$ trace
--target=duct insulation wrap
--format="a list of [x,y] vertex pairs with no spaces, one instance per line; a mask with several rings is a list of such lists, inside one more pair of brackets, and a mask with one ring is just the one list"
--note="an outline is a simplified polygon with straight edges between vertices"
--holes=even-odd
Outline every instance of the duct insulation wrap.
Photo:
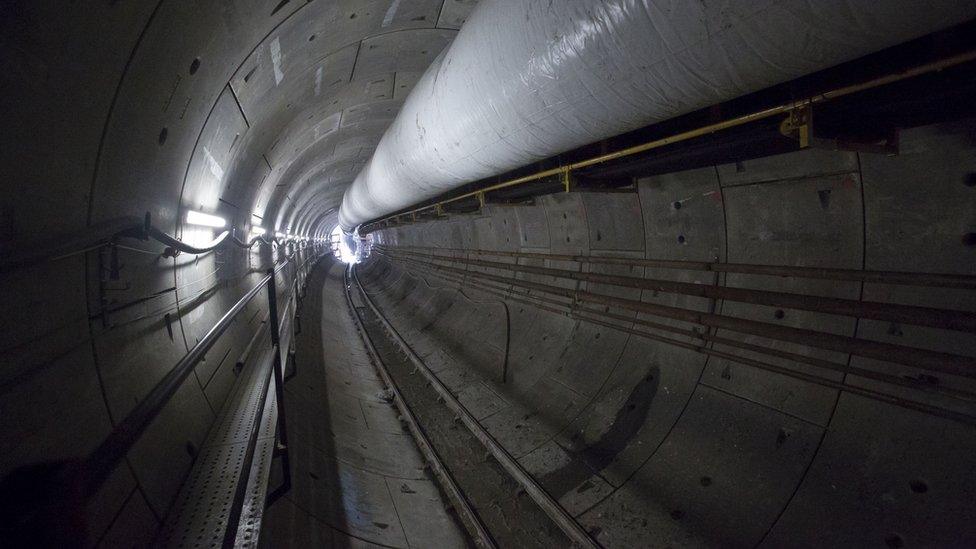
[[976,17],[975,1],[882,0],[730,0],[711,2],[660,0],[482,0],[449,46],[421,77],[365,167],[345,193],[338,219],[346,230],[439,195],[467,183],[514,169],[577,147],[722,102],[850,60]]

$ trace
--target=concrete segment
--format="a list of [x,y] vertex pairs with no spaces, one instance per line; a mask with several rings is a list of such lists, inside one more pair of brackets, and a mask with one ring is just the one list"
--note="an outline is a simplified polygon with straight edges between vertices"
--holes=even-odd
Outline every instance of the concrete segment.
[[[963,355],[976,356],[975,334],[520,273],[488,292],[477,275],[509,276],[507,269],[461,264],[463,278],[376,255],[359,268],[367,289],[417,354],[541,484],[606,546],[917,546],[974,546],[973,425],[897,405],[896,398],[973,416],[974,403],[946,392],[976,392],[975,380],[721,329],[702,333],[897,377],[914,388],[881,381],[664,330],[693,324],[617,307],[578,303],[573,317],[543,309],[531,296],[571,302],[517,286],[527,282]],[[255,226],[311,235],[332,230],[344,190],[361,170],[427,66],[452,40],[476,3],[471,0],[236,0],[232,2],[14,2],[0,9],[4,133],[0,193],[0,259],[21,244],[82,233],[96,222],[149,213],[155,225],[188,243],[206,242],[218,232],[185,223],[188,208],[221,215],[239,239]],[[743,160],[641,178],[618,192],[558,193],[515,204],[490,203],[475,213],[398,225],[373,234],[386,247],[452,249],[444,254],[521,265],[976,312],[976,292],[956,289],[512,257],[480,258],[475,250],[976,275],[975,121],[963,119],[902,130],[897,156],[813,149],[775,156],[737,149]],[[30,465],[78,458],[91,452],[281,255],[265,246],[170,258],[161,244],[127,240],[0,276],[0,477]],[[464,543],[345,314],[339,266],[318,272],[302,314],[296,375],[286,386],[295,485],[266,514],[260,542],[266,546],[452,546]],[[249,304],[88,503],[80,546],[149,546],[178,501],[202,444],[219,424],[240,384],[236,362],[268,314],[264,298]],[[887,394],[885,403],[794,376],[798,373]],[[737,353],[785,369],[778,373],[698,350]],[[636,328],[674,338],[688,348],[638,336]],[[290,266],[276,279],[281,296],[294,275]]]

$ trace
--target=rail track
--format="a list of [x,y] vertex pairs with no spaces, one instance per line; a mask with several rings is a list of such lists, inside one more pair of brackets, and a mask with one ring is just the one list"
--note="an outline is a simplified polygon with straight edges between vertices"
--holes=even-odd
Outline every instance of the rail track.
[[366,348],[406,427],[414,437],[431,470],[469,533],[474,544],[481,547],[546,547],[557,546],[600,547],[589,534],[492,436],[459,401],[403,339],[374,303],[359,283],[354,267],[345,271],[344,286],[349,309]]

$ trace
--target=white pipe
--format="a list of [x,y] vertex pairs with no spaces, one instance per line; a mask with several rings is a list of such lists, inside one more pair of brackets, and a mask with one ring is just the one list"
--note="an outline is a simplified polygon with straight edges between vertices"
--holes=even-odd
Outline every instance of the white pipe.
[[976,2],[915,0],[727,0],[721,3],[680,0],[482,0],[448,49],[429,67],[382,138],[369,162],[345,193],[338,220],[345,230],[433,197],[470,182],[511,170],[574,148],[734,98],[820,70],[976,17]]

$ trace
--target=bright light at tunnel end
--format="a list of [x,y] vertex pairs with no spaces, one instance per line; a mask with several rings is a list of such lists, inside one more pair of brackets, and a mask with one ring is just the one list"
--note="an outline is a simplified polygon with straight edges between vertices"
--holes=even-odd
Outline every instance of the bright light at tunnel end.
[[341,228],[338,224],[332,231],[330,240],[334,255],[341,261],[348,264],[355,264],[359,263],[359,258],[355,252],[349,248]]

